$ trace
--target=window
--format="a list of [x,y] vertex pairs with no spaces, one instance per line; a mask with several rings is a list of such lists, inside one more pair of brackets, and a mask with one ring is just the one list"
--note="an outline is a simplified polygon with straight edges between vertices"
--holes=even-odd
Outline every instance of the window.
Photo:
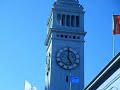
[[60,36],[63,38],[63,35]]
[[62,18],[62,25],[65,26],[65,15],[63,13]]
[[66,76],[66,82],[68,82],[68,76]]
[[65,39],[66,38],[69,36],[65,35]]
[[77,36],[77,39],[80,39],[80,36]]
[[67,19],[66,24],[68,26],[70,26],[70,15],[67,15]]
[[57,36],[58,37],[59,37],[58,33]]
[[79,27],[79,16],[76,16],[76,27]]
[[75,24],[74,20],[75,22],[74,16],[71,16],[71,26],[74,27],[74,22]]
[[68,37],[71,38],[71,36]]
[[57,20],[59,25],[61,25],[61,15],[59,14],[57,14]]
[[76,36],[73,36],[73,39],[76,39]]

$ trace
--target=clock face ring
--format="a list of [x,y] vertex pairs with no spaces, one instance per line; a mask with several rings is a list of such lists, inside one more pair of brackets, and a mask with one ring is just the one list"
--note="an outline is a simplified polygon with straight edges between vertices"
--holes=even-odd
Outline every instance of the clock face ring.
[[76,67],[79,63],[79,56],[77,52],[73,49],[69,47],[67,47],[60,49],[57,53],[56,58],[56,62],[57,60],[58,65],[65,69],[72,69]]

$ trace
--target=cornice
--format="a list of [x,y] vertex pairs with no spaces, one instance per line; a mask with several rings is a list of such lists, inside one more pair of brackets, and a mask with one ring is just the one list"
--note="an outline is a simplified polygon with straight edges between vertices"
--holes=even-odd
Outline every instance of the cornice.
[[45,41],[45,46],[47,46],[51,36],[51,33],[53,32],[66,33],[72,34],[70,33],[75,34],[77,34],[85,36],[86,34],[87,33],[83,31],[79,31],[79,29],[73,30],[65,30],[57,29],[57,30],[54,28],[50,28]]

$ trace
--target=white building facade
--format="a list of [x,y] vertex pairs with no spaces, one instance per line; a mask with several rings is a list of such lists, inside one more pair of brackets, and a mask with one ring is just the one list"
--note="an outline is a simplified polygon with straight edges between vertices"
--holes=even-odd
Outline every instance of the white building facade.
[[95,78],[95,80],[94,78],[92,82],[91,80],[91,83],[83,90],[120,90],[120,51],[108,64]]
[[38,89],[27,81],[25,80],[24,86],[24,90],[36,90]]

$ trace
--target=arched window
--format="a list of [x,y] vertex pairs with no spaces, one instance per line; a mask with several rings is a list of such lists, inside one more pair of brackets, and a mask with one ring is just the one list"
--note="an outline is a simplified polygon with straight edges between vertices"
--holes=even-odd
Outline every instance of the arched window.
[[62,25],[65,26],[65,15],[63,13],[62,18]]
[[76,16],[76,27],[79,27],[79,16]]
[[61,24],[61,15],[59,14],[57,14],[57,21],[60,26]]
[[75,21],[75,20],[74,16],[71,16],[71,26],[74,27]]
[[70,26],[70,15],[67,15],[67,19],[66,24],[68,26]]

